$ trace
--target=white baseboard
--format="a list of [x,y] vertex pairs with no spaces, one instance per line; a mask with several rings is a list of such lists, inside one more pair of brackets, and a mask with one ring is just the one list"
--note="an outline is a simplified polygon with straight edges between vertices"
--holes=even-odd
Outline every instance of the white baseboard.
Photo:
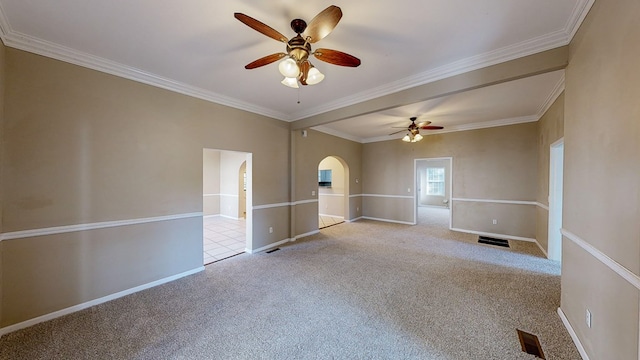
[[361,216],[353,219],[347,220],[344,221],[348,223],[349,223],[358,221],[364,218]]
[[316,230],[302,234],[296,235],[292,241],[298,240],[298,239],[306,237],[317,234],[321,231],[318,230]]
[[571,325],[561,308],[557,309],[558,314],[562,321],[565,327],[569,333],[577,349],[583,360],[589,360],[589,358],[577,335]]
[[219,216],[223,218],[234,220],[239,220],[242,218],[230,216],[221,214]]
[[253,254],[271,249],[291,241],[293,240],[288,238],[256,249],[251,250],[249,249],[245,249],[245,253],[246,252],[250,254]]
[[128,295],[150,288],[170,282],[186,276],[191,275],[204,270],[205,266],[202,266],[197,268],[178,274],[129,289],[76,305],[47,314],[12,325],[0,329],[0,337],[11,332],[26,328],[36,324],[54,319],[66,315],[100,304]]
[[209,218],[220,217],[220,214],[214,214],[212,215],[205,215],[202,217],[206,219]]
[[362,216],[361,219],[371,220],[385,222],[402,224],[409,225],[416,225],[416,223],[412,222],[408,222],[393,220],[389,219],[377,218],[365,216]]
[[546,258],[550,258],[549,257],[547,252],[537,240],[536,238],[535,242],[536,244],[545,256]]
[[537,243],[536,239],[524,237],[509,235],[494,233],[483,232],[471,230],[455,228],[450,228],[450,230],[455,231],[473,234],[491,237],[513,240]]

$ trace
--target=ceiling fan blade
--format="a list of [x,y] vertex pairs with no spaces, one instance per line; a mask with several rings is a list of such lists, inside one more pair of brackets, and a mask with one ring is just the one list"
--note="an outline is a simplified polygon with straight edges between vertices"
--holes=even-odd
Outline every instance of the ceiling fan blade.
[[267,25],[251,17],[241,13],[234,13],[234,17],[248,26],[261,33],[278,41],[286,43],[289,41],[284,35]]
[[309,70],[311,69],[311,64],[308,60],[304,60],[300,65],[300,71],[301,73],[299,79],[301,84],[304,85],[308,85],[306,81],[308,77]]
[[324,49],[320,48],[315,50],[313,54],[318,59],[325,62],[340,66],[355,67],[359,66],[361,64],[361,60],[349,54],[340,51],[328,49]]
[[277,54],[272,54],[261,58],[254,61],[250,63],[245,66],[245,69],[252,69],[256,68],[272,63],[281,59],[286,56],[288,55],[284,53],[275,53]]
[[342,12],[340,8],[334,5],[331,5],[322,11],[311,20],[302,35],[304,39],[310,38],[309,43],[315,43],[328,35],[333,30],[340,20],[342,16]]
[[422,122],[421,122],[417,124],[416,125],[420,128],[422,128],[423,127],[431,124],[431,121],[424,121]]
[[429,130],[437,130],[444,129],[444,127],[442,126],[424,126],[420,127],[420,129]]
[[389,135],[394,135],[399,133],[402,132],[407,131],[406,127],[405,129],[394,132],[388,135],[391,136]]

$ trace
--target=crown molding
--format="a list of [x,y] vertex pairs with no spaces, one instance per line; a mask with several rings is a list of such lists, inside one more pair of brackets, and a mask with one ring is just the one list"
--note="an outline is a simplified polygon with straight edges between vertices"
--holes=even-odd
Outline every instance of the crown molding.
[[540,37],[503,48],[457,61],[449,64],[414,75],[362,92],[316,107],[303,110],[292,114],[293,121],[302,119],[387,95],[411,88],[490,66],[567,45],[568,43],[566,33],[562,30]]
[[[474,130],[519,124],[538,121],[540,117],[537,115],[530,115],[528,116],[494,120],[483,122],[459,125],[449,126],[446,129],[426,132],[421,134],[426,137],[427,136],[446,133],[462,131]],[[392,136],[383,136],[364,139],[361,143],[368,143],[392,140],[400,139],[405,136],[403,132],[398,135]]]
[[334,129],[332,129],[322,125],[318,125],[320,126],[311,127],[311,129],[327,134],[331,135],[356,142],[363,143],[365,139],[348,134]]
[[584,20],[595,0],[578,0],[564,28],[560,30],[526,41],[461,60],[380,86],[367,91],[358,93],[320,106],[303,110],[292,115],[293,121],[300,120],[312,116],[383,96],[428,83],[497,64],[559,47],[568,45]]
[[568,21],[563,29],[546,35],[482,54],[464,59],[408,77],[316,107],[290,114],[259,106],[160,76],[129,66],[75,50],[14,31],[11,27],[4,11],[0,5],[0,38],[6,46],[48,57],[175,92],[238,109],[281,120],[291,122],[393,93],[460,74],[569,44],[592,6],[595,0],[578,0]]
[[541,118],[549,109],[565,89],[565,73],[563,72],[560,79],[556,84],[551,92],[545,101],[541,106],[537,112],[538,118]]
[[287,114],[263,107],[258,106],[233,98],[163,77],[132,67],[82,52],[50,42],[12,31],[6,20],[4,13],[0,10],[0,37],[6,46],[40,55],[116,76],[142,83],[196,98],[284,121],[291,121]]

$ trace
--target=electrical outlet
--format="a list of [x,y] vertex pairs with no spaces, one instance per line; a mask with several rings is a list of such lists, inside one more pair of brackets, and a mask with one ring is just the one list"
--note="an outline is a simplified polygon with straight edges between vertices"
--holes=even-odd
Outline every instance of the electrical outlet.
[[497,225],[497,219],[493,219],[492,221],[493,225]]
[[316,194],[315,190],[312,191],[312,196],[315,196]]
[[589,329],[592,325],[592,315],[589,309],[586,309],[586,323]]
[[408,188],[407,191],[409,194],[411,192],[411,188]]
[[360,208],[358,206],[357,208],[357,212],[359,212]]
[[273,233],[273,227],[269,227],[269,233]]

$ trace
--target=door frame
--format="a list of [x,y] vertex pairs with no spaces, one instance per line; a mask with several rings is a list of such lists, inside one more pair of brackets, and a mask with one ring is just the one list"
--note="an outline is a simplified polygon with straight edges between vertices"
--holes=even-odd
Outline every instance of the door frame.
[[549,162],[549,195],[548,199],[549,207],[547,247],[548,258],[552,260],[561,261],[562,255],[562,233],[561,235],[562,221],[563,193],[563,175],[564,153],[564,138],[561,138],[550,145]]
[[449,160],[449,178],[444,180],[448,182],[449,188],[448,201],[449,215],[449,229],[453,228],[452,227],[452,218],[453,210],[452,205],[453,183],[453,157],[435,157],[431,158],[418,158],[414,159],[413,180],[414,178],[414,195],[413,199],[414,203],[413,205],[414,213],[413,225],[417,225],[418,203],[419,203],[418,198],[419,194],[418,190],[419,186],[418,171],[417,173],[418,165],[418,161],[434,161]]

